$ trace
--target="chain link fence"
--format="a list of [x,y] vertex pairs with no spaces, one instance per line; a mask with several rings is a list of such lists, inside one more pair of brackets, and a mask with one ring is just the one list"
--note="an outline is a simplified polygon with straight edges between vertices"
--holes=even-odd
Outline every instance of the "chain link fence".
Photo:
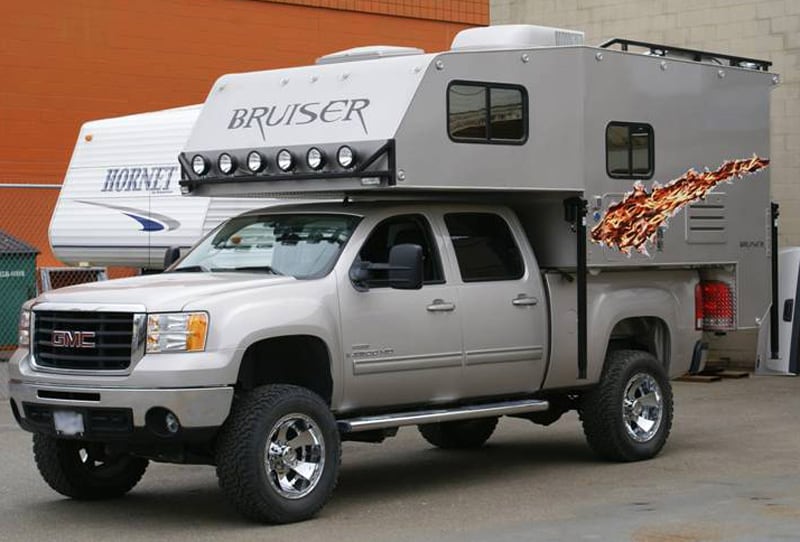
[[52,184],[0,183],[0,361],[7,359],[17,346],[19,312],[23,303],[41,292],[87,282],[91,282],[136,274],[136,270],[127,268],[81,267],[69,267],[58,260],[52,252],[48,238],[48,230],[51,216],[55,207],[61,185]]

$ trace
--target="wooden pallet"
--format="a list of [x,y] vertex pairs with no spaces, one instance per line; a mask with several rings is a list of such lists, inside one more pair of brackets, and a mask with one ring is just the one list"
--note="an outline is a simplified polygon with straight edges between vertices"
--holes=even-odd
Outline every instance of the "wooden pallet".
[[740,371],[728,370],[720,368],[716,368],[712,369],[708,369],[696,374],[687,374],[680,377],[676,380],[688,382],[701,382],[706,383],[719,381],[723,379],[739,379],[749,377],[750,372],[744,371]]
[[689,374],[686,374],[682,376],[677,378],[676,380],[686,382],[698,382],[707,383],[719,381],[723,378],[716,375],[709,375],[697,374],[693,375]]

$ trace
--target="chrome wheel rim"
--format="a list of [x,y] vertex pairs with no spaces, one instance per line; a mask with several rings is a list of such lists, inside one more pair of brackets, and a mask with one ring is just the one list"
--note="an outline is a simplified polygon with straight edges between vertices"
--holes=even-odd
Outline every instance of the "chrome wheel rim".
[[274,425],[267,439],[264,461],[268,479],[272,487],[281,496],[290,499],[299,499],[309,494],[318,484],[324,469],[325,459],[325,446],[320,427],[310,418],[303,414],[296,413],[284,416]]
[[644,443],[652,439],[658,431],[662,422],[663,414],[663,396],[659,385],[653,376],[643,373],[638,373],[629,379],[624,391],[622,404],[623,408],[623,420],[628,435],[637,442]]

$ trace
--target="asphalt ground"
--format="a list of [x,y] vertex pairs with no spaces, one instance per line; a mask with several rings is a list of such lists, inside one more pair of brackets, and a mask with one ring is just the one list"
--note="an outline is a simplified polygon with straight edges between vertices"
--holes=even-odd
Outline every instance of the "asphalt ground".
[[674,382],[675,418],[672,434],[661,456],[651,461],[618,465],[596,459],[585,443],[576,414],[570,413],[548,429],[523,420],[503,419],[485,449],[468,452],[446,452],[429,447],[413,428],[402,429],[397,437],[380,444],[344,443],[339,485],[332,499],[315,520],[287,526],[256,525],[241,519],[223,498],[212,467],[153,464],[138,487],[121,500],[91,503],[71,501],[52,492],[39,477],[31,457],[30,435],[17,428],[5,400],[0,410],[0,540],[28,541],[191,540],[414,541],[599,540],[644,542],[800,540],[800,378],[754,377],[710,383]]

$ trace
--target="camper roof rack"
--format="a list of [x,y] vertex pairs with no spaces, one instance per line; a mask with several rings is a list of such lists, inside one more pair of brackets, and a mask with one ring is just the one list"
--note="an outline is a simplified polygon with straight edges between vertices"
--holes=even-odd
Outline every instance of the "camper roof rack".
[[602,48],[609,48],[615,45],[619,45],[622,51],[629,51],[630,47],[649,49],[649,55],[665,57],[674,57],[701,62],[711,62],[726,66],[743,68],[761,71],[768,71],[772,63],[768,61],[742,57],[712,52],[690,49],[621,38],[613,38],[599,45]]

